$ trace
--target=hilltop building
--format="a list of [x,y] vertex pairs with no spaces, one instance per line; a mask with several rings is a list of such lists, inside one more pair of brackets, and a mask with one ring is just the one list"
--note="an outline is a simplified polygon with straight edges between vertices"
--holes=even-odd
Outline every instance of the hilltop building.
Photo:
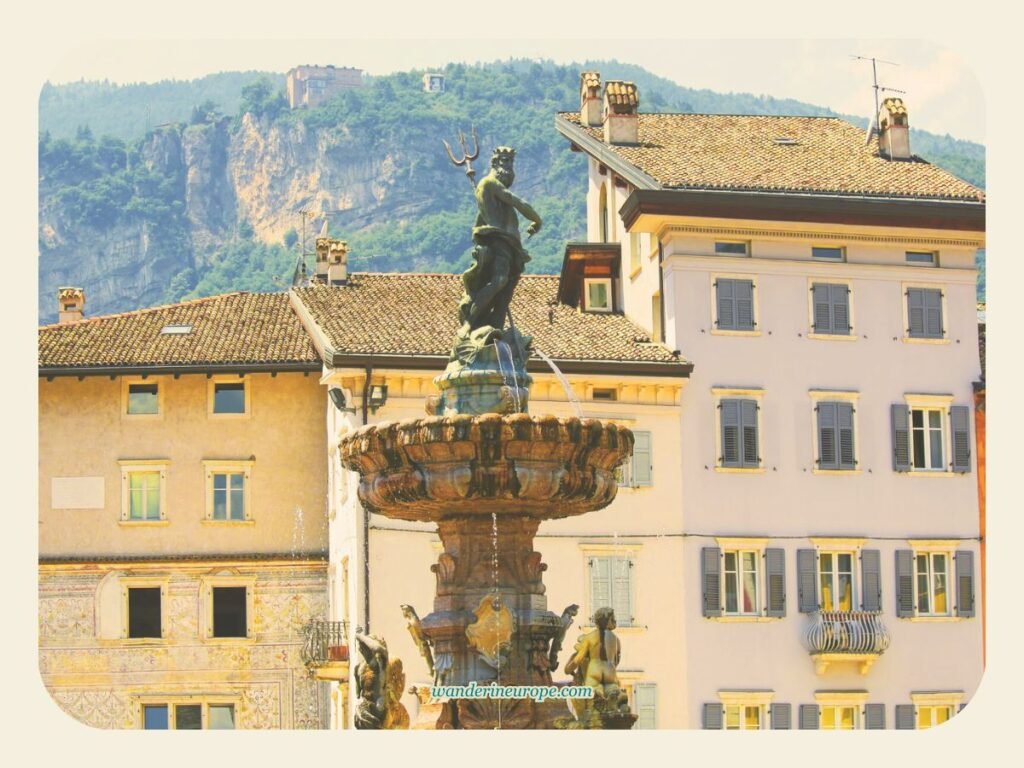
[[313,65],[301,65],[289,70],[286,76],[286,88],[290,110],[302,107],[316,107],[346,89],[362,87],[362,70],[357,68]]
[[687,563],[677,605],[684,624],[679,652],[686,655],[682,702],[656,701],[668,726],[695,728],[922,728],[943,722],[970,700],[982,675],[982,602],[979,595],[979,498],[971,410],[980,369],[975,302],[975,251],[984,245],[984,193],[910,153],[908,111],[900,99],[885,99],[877,133],[865,144],[864,131],[835,118],[640,113],[637,87],[590,73],[581,76],[579,112],[558,114],[555,128],[588,158],[587,242],[567,248],[558,295],[587,311],[622,311],[670,349],[683,349],[695,367],[680,402],[682,435],[676,557]]
[[445,90],[445,75],[438,73],[425,73],[422,78],[423,90],[430,93],[443,93]]

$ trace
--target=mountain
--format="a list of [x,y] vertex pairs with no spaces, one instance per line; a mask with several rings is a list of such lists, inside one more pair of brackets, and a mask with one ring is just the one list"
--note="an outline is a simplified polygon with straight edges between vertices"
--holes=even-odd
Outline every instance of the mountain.
[[[545,61],[518,60],[480,65],[451,64],[439,70],[447,77],[445,93],[424,93],[419,71],[365,78],[364,87],[345,92],[319,108],[289,111],[282,92],[283,76],[258,73],[223,73],[192,81],[122,86],[92,82],[44,87],[40,100],[39,315],[44,323],[56,318],[56,287],[75,284],[86,288],[88,315],[114,312],[232,290],[272,290],[288,286],[304,236],[307,252],[326,218],[332,234],[349,240],[351,269],[382,271],[460,271],[469,265],[469,232],[474,216],[471,187],[446,157],[441,142],[475,126],[481,151],[474,167],[482,173],[494,145],[517,147],[516,190],[544,216],[545,228],[529,242],[531,272],[558,272],[565,242],[584,236],[585,159],[569,150],[552,125],[555,112],[576,107],[579,70],[592,67],[608,78],[633,79],[640,87],[644,111],[742,112],[768,114],[831,114],[828,110],[788,100],[686,89],[629,64],[603,60],[564,66]],[[984,183],[984,149],[979,145],[915,131],[912,140],[920,155],[930,146],[969,181]]]

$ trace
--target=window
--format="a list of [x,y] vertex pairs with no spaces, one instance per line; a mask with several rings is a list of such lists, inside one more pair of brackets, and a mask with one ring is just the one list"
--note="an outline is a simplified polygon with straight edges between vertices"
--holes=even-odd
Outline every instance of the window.
[[235,729],[235,704],[229,703],[195,702],[191,696],[179,703],[165,702],[157,703],[145,703],[141,705],[141,727],[147,730],[168,730]]
[[917,720],[916,725],[917,729],[927,729],[941,724],[952,718],[953,714],[953,705],[923,705],[917,708]]
[[818,586],[822,611],[853,611],[856,604],[854,592],[855,587],[854,572],[855,552],[820,552],[818,556],[819,579]]
[[715,330],[724,331],[753,331],[755,327],[754,283],[752,279],[742,279],[719,277],[714,282],[716,294],[715,305],[716,315],[714,323]]
[[629,236],[630,260],[630,276],[636,275],[642,269],[641,244],[641,238],[639,232],[631,232]]
[[600,189],[599,198],[599,236],[600,242],[608,242],[610,233],[608,204],[607,195],[607,189],[606,185],[602,184]]
[[204,600],[204,608],[200,635],[210,641],[227,640],[237,641],[254,637],[254,604],[255,578],[251,576],[239,575],[229,571],[202,577],[201,581],[200,592]]
[[659,291],[652,295],[651,303],[652,319],[652,340],[658,342],[664,342],[664,332],[662,320],[662,310],[661,295]]
[[759,730],[763,727],[764,715],[764,705],[726,704],[725,709],[725,730]]
[[849,285],[842,283],[813,283],[811,287],[812,309],[812,335],[835,336],[850,336],[852,330],[849,298],[851,291]]
[[247,591],[246,587],[212,587],[212,636],[220,638],[233,637],[247,637]]
[[766,548],[767,539],[740,539],[729,537],[717,537],[718,547],[706,547],[702,549],[702,575],[703,613],[704,617],[779,618],[785,616],[785,551],[779,548]]
[[616,388],[595,388],[592,391],[592,400],[616,401],[618,393]]
[[593,623],[593,615],[596,610],[603,607],[611,607],[614,612],[617,625],[621,627],[634,626],[633,607],[633,586],[632,573],[634,566],[634,558],[631,552],[620,552],[611,554],[590,555],[587,559],[589,571],[590,591],[590,622]]
[[749,243],[745,241],[716,241],[714,245],[714,251],[716,255],[728,255],[745,256],[749,255]]
[[[717,468],[740,469],[752,470],[761,468],[761,461],[759,442],[759,419],[760,407],[757,399],[734,397],[720,398],[717,406],[719,422]],[[757,396],[759,391],[750,391]]]
[[893,443],[893,466],[896,471],[930,473],[965,473],[970,471],[971,436],[970,431],[970,412],[968,407],[951,405],[951,397],[943,395],[907,395],[905,404],[893,404],[891,408]]
[[158,382],[150,379],[143,379],[139,377],[127,377],[123,379],[122,400],[122,413],[131,417],[158,417],[162,411],[162,395],[161,388]]
[[812,258],[821,260],[834,261],[845,261],[845,250],[843,247],[821,246],[814,246],[812,249]]
[[943,724],[953,717],[963,706],[963,693],[958,691],[942,692],[911,693],[912,705],[896,705],[896,729],[927,729]]
[[161,587],[131,587],[127,588],[128,615],[127,620],[127,638],[158,638],[162,637],[161,606]]
[[817,419],[817,443],[818,457],[816,462],[818,470],[855,470],[857,465],[855,447],[854,414],[855,410],[852,402],[834,401],[817,401],[815,408]]
[[884,727],[884,705],[867,704],[867,691],[820,691],[815,693],[816,705],[802,705],[800,714],[801,728],[818,728],[822,730],[856,730],[862,728],[877,728]]
[[584,278],[585,305],[584,309],[588,311],[601,312],[612,312],[611,284],[611,278]]
[[633,430],[634,441],[633,454],[626,463],[617,468],[616,473],[620,486],[633,488],[642,487],[648,487],[653,485],[653,471],[652,438],[650,431],[639,431]]
[[221,522],[246,522],[252,520],[249,492],[251,469],[254,462],[249,459],[236,461],[203,461],[206,478],[207,500],[205,520]]
[[798,599],[801,613],[813,613],[817,611],[838,612],[866,611],[876,612],[881,610],[881,565],[879,549],[861,549],[865,539],[851,538],[815,538],[810,539],[817,548],[797,550]]
[[917,611],[919,615],[931,615],[942,616],[949,615],[950,610],[949,589],[949,555],[945,553],[917,553],[915,557],[915,578]]
[[250,415],[250,402],[249,379],[236,377],[214,377],[209,384],[209,413],[214,416],[230,418],[244,417]]
[[656,708],[657,698],[657,683],[645,682],[637,682],[632,685],[633,703],[632,709],[638,716],[634,729],[641,730],[648,729],[653,730],[657,728],[657,712]]
[[904,618],[968,618],[974,616],[974,553],[970,550],[957,548],[959,541],[927,540],[911,540],[913,550],[896,550],[897,616]]
[[120,462],[122,479],[122,495],[121,522],[131,524],[158,524],[166,521],[166,475],[168,462],[164,460],[131,460]]
[[820,708],[820,729],[825,730],[855,730],[858,726],[858,707],[854,705],[825,705]]
[[938,261],[936,252],[932,251],[905,251],[906,262],[909,264],[916,264],[930,266],[936,266]]
[[[702,725],[705,729],[745,730],[759,730],[767,728],[768,711],[775,708],[771,703],[774,693],[770,691],[718,691],[719,702],[703,704]],[[788,721],[780,726],[788,728]]]
[[906,287],[905,295],[906,299],[906,337],[912,339],[937,339],[941,340],[945,338],[945,331],[943,321],[943,305],[944,295],[942,290],[938,288],[912,287]]

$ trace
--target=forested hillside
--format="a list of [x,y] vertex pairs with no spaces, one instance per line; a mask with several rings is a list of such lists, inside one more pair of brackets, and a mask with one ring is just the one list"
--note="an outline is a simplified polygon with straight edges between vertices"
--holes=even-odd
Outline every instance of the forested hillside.
[[[352,270],[459,271],[468,266],[469,231],[474,215],[470,184],[446,157],[440,140],[476,126],[482,151],[475,167],[483,173],[492,148],[504,143],[518,148],[516,191],[529,200],[546,220],[543,231],[529,242],[532,272],[556,272],[566,241],[583,236],[585,163],[553,129],[554,112],[576,107],[579,70],[584,66],[600,70],[605,78],[631,79],[639,84],[643,111],[690,111],[771,114],[831,114],[828,110],[787,100],[686,89],[631,65],[605,61],[561,66],[549,62],[513,61],[482,65],[448,64],[445,94],[423,93],[419,71],[366,78],[364,88],[348,91],[318,109],[289,111],[283,96],[283,76],[226,72],[193,81],[124,86],[97,82],[45,87],[40,100],[40,319],[54,318],[56,285],[72,284],[86,287],[89,315],[128,309],[236,289],[270,290],[288,285],[302,241],[304,210],[317,213],[305,219],[307,247],[326,218],[332,234],[350,240]],[[977,184],[984,185],[984,149],[979,145],[914,131],[913,149]]]

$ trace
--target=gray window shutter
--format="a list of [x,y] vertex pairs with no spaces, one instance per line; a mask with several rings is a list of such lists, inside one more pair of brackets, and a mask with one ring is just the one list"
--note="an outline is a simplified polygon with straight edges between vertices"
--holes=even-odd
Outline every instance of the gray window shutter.
[[830,300],[830,286],[826,284],[813,284],[812,289],[813,313],[814,320],[813,331],[820,334],[828,334],[832,333],[832,326]]
[[819,725],[820,712],[817,704],[805,704],[800,706],[799,711],[799,726],[801,730],[818,729]]
[[915,708],[913,704],[908,705],[904,704],[895,706],[895,728],[899,730],[914,730],[916,725],[915,720]]
[[714,617],[721,616],[721,550],[716,547],[704,547],[702,551],[702,572],[703,616],[708,617]]
[[611,595],[612,557],[591,557],[590,562],[591,608],[591,617],[598,608],[612,606]]
[[637,486],[652,486],[652,440],[650,431],[634,431],[634,446],[632,462],[632,485]]
[[719,329],[736,329],[734,287],[736,281],[720,278],[716,280],[716,291],[718,315],[717,323]]
[[878,729],[885,729],[885,705],[880,703],[869,703],[865,705],[864,726],[865,730]]
[[941,338],[943,334],[942,309],[942,292],[938,289],[927,289],[923,291],[924,315],[924,335],[931,338]]
[[785,599],[786,595],[785,586],[785,551],[780,548],[767,548],[765,552],[765,561],[767,606],[766,615],[770,617],[784,617],[786,613]]
[[631,581],[632,561],[626,557],[614,557],[609,559],[611,563],[611,575],[612,583],[610,604],[615,613],[617,624],[621,626],[633,626],[632,591]]
[[656,683],[635,683],[634,688],[636,710],[638,717],[635,725],[635,729],[656,729]]
[[741,465],[745,467],[758,467],[760,463],[758,434],[757,403],[753,400],[741,400],[740,405],[740,414],[742,434],[742,456]]
[[851,330],[849,320],[849,289],[846,285],[840,284],[834,284],[830,286],[832,315],[832,329],[831,333],[839,335],[842,334],[849,334]]
[[854,437],[853,408],[851,403],[836,403],[837,419],[838,447],[838,468],[843,469],[856,469]]
[[955,556],[956,576],[957,583],[956,587],[957,615],[961,617],[975,617],[974,578],[973,551],[958,551]]
[[787,703],[773,703],[770,708],[771,724],[771,729],[791,729],[791,705]]
[[911,470],[910,440],[909,427],[909,410],[905,404],[892,404],[891,409],[892,438],[893,442],[893,467],[895,471],[905,472]]
[[896,612],[898,617],[912,617],[914,613],[914,581],[913,552],[909,550],[897,550],[895,554],[896,570]]
[[923,337],[926,335],[925,330],[925,318],[924,295],[923,289],[917,288],[907,288],[908,315],[908,335],[911,337]]
[[812,549],[799,549],[797,553],[798,585],[798,594],[799,612],[808,613],[817,611],[819,607],[816,594],[817,566],[817,551]]
[[950,413],[952,434],[952,471],[965,473],[970,471],[970,428],[969,424],[970,412],[968,406],[952,406]]
[[753,314],[753,282],[749,280],[735,280],[734,285],[735,306],[736,312],[736,328],[743,330],[753,330],[755,326]]
[[740,400],[729,399],[720,401],[721,443],[722,456],[720,457],[721,465],[735,467],[741,465],[740,441]]
[[704,703],[703,708],[702,725],[703,729],[711,729],[715,730],[722,729],[723,725],[723,706],[719,703]]
[[818,425],[819,463],[819,469],[838,469],[837,455],[838,457],[836,434],[837,430],[836,403],[826,402],[819,402],[817,406]]
[[861,575],[862,597],[861,606],[863,611],[881,611],[881,575],[880,554],[879,550],[861,550]]

